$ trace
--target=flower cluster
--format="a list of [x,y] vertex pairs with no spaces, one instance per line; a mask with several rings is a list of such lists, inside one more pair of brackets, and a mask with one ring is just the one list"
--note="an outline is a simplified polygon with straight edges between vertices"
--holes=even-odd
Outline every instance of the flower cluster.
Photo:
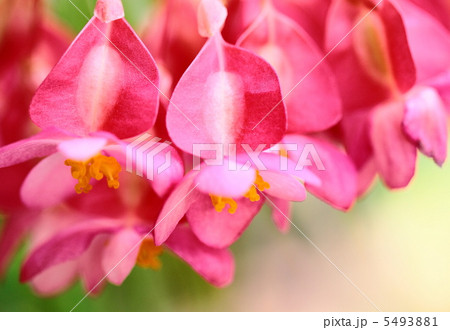
[[291,202],[302,202],[309,192],[339,210],[348,210],[360,196],[369,190],[377,174],[389,188],[406,187],[414,175],[418,150],[440,165],[446,160],[448,119],[450,107],[450,9],[444,1],[412,0],[314,0],[310,1],[274,0],[168,0],[155,3],[146,31],[139,37],[126,20],[121,0],[98,0],[91,20],[69,46],[69,35],[42,10],[43,1],[21,0],[5,3],[0,31],[0,209],[6,217],[0,239],[0,274],[6,270],[9,260],[24,237],[28,237],[28,250],[19,278],[43,296],[60,292],[80,278],[88,294],[99,292],[106,280],[120,286],[135,265],[155,269],[161,268],[160,253],[171,250],[214,286],[226,286],[233,280],[234,262],[229,248],[241,235],[265,203],[271,208],[274,223],[282,232],[289,230]]

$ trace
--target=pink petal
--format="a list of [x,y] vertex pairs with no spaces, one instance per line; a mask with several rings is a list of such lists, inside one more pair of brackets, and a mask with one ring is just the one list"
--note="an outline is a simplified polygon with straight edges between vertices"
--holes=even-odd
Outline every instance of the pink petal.
[[124,11],[123,6],[121,0],[97,0],[95,11],[95,15],[98,19],[104,23],[108,23],[118,19],[124,18]]
[[405,25],[408,37],[409,46],[411,50],[417,68],[418,80],[423,81],[436,76],[450,67],[450,33],[433,17],[429,14],[413,4],[409,1],[399,1],[399,6]]
[[319,186],[313,182],[305,182],[307,190],[326,202],[339,209],[349,209],[357,197],[357,175],[353,164],[347,155],[337,149],[333,144],[314,138],[297,135],[287,135],[283,140],[284,143],[292,143],[298,145],[298,151],[292,151],[291,159],[298,161],[302,160],[302,153],[306,145],[312,145],[316,151],[324,168],[320,168],[321,164],[316,163],[309,155],[308,158],[311,162],[311,166],[307,168],[321,180]]
[[246,193],[250,188],[255,180],[256,176],[256,172],[253,168],[243,169],[242,165],[234,163],[230,160],[224,158],[224,164],[220,165],[212,165],[203,167],[199,172],[195,180],[198,185],[199,190],[206,194],[211,194],[226,197],[240,197]]
[[211,37],[215,34],[220,32],[223,26],[227,16],[227,9],[220,0],[202,0],[198,7],[198,26],[199,34],[204,37]]
[[365,162],[364,166],[358,169],[358,191],[357,196],[360,197],[364,195],[369,189],[373,184],[377,174],[377,169],[375,161],[372,156],[372,159],[366,163]]
[[264,202],[264,198],[257,202],[252,202],[245,198],[235,199],[238,205],[237,210],[234,214],[229,214],[226,208],[221,212],[217,212],[213,206],[209,195],[201,195],[191,206],[188,210],[186,216],[192,230],[199,240],[210,247],[221,249],[229,246],[237,240],[248,226],[261,208]]
[[38,295],[45,296],[49,296],[54,295],[60,293],[69,287],[75,281],[78,269],[77,261],[68,261],[70,262],[65,262],[52,267],[45,270],[36,276],[31,280],[31,285],[33,289]]
[[387,186],[391,188],[399,188],[404,187],[409,183],[413,176],[415,171],[416,155],[417,155],[416,148],[407,138],[404,134],[402,128],[402,122],[404,114],[404,104],[401,102],[390,102],[378,106],[374,111],[372,119],[372,124],[371,137],[377,169]]
[[22,268],[20,278],[21,282],[26,282],[33,278],[38,274],[47,269],[55,265],[68,261],[76,259],[86,251],[95,237],[101,234],[106,234],[116,232],[120,227],[115,220],[99,220],[97,221],[88,221],[80,223],[60,232],[44,243],[33,250],[25,262]]
[[448,18],[450,14],[450,5],[448,0],[436,0],[432,1],[426,0],[412,0],[410,1],[426,10],[430,13],[436,18],[440,20],[440,21],[446,28],[450,30],[450,22]]
[[61,142],[58,146],[58,151],[61,152],[65,159],[70,159],[78,161],[84,161],[98,154],[104,147],[108,141],[104,138],[90,137],[83,138],[73,139]]
[[101,261],[101,257],[106,246],[108,241],[109,235],[104,235],[100,234],[93,239],[91,244],[84,254],[80,257],[79,264],[79,268],[80,276],[83,282],[85,291],[92,295],[98,294],[103,288],[106,283],[103,280],[106,274],[103,270]]
[[109,240],[107,245],[104,249],[101,261],[102,263],[103,272],[108,275],[108,281],[116,285],[121,285],[132,270],[136,262],[139,251],[139,243],[142,238],[134,229],[126,228],[113,235]]
[[323,130],[336,124],[342,115],[341,102],[337,85],[330,67],[326,63],[322,63],[311,71],[323,59],[324,55],[308,34],[295,22],[277,11],[271,6],[266,6],[262,13],[238,40],[236,44],[257,53],[273,66],[279,77],[288,112],[288,130],[294,132],[311,132]]
[[77,182],[71,175],[70,168],[64,164],[65,158],[60,153],[56,153],[45,158],[34,167],[29,173],[22,185],[20,195],[24,204],[31,208],[44,208],[57,205],[65,199],[75,194],[75,185]]
[[166,242],[167,247],[184,260],[197,272],[213,285],[221,287],[228,285],[232,282],[234,273],[234,262],[232,254],[228,250],[222,249],[215,249],[201,243],[195,236],[187,226],[178,226],[177,228]]
[[[247,144],[254,150],[260,144],[267,144],[276,143],[281,139],[286,127],[286,118],[284,106],[280,103],[281,95],[279,83],[276,75],[272,68],[262,59],[247,51],[225,43],[220,35],[215,35],[206,44],[180,80],[173,94],[167,113],[167,126],[170,135],[175,144],[183,150],[191,154],[200,155],[199,151],[193,151],[193,144],[219,144],[225,147],[225,155],[228,155],[228,144],[237,144],[237,152],[242,151],[242,144]],[[203,151],[201,156],[207,158],[215,157],[215,151]]]
[[160,245],[165,242],[181,219],[183,218],[187,211],[200,195],[199,191],[195,187],[194,180],[197,173],[189,172],[183,179],[174,189],[167,199],[161,211],[154,229],[155,244]]
[[148,51],[125,20],[119,19],[107,24],[94,17],[79,35],[37,91],[30,107],[30,113],[33,121],[42,128],[54,126],[65,129],[79,135],[100,130],[111,132],[121,138],[134,136],[151,128],[156,119],[158,102],[158,74],[155,62]]
[[118,146],[110,146],[104,150],[109,154],[113,156],[122,164],[123,168],[130,172],[134,172],[139,176],[146,178],[151,182],[152,186],[159,196],[163,196],[167,193],[183,178],[184,172],[184,168],[182,160],[176,149],[168,143],[154,142],[161,139],[147,135],[142,135],[140,138],[122,148]]
[[431,81],[429,82],[429,86],[433,87],[434,88],[438,91],[440,96],[446,107],[446,110],[449,115],[450,113],[450,69],[449,69]]
[[416,80],[416,67],[414,63],[410,48],[409,40],[405,30],[404,21],[397,8],[390,1],[384,1],[381,5],[380,15],[383,22],[387,39],[387,46],[389,50],[389,57],[392,64],[392,68],[395,79],[400,90],[404,92],[410,89],[414,84]]
[[[169,0],[171,1],[158,2],[152,7],[153,13],[152,17],[148,19],[149,28],[145,33],[145,42],[151,52],[158,61],[158,65],[163,64],[170,73],[174,82],[177,82],[192,62],[202,47],[206,40],[198,34],[197,18],[198,0],[193,1],[179,0]],[[162,86],[164,86],[164,76],[161,77]],[[163,97],[162,102],[166,103]],[[170,86],[172,91],[174,86]]]
[[372,113],[371,109],[365,109],[358,111],[354,111],[345,115],[340,126],[343,136],[343,142],[347,152],[358,170],[364,166],[369,161],[373,158],[372,142],[370,136],[370,129]]
[[264,180],[266,182],[270,184],[270,187],[262,192],[266,193],[271,196],[289,201],[302,201],[306,199],[306,191],[304,185],[296,178],[290,175],[279,172],[273,171],[261,171],[260,174]]
[[447,129],[447,113],[438,93],[432,88],[423,87],[425,88],[417,88],[410,93],[406,101],[406,109],[403,121],[403,127],[405,132],[409,138],[417,143],[421,151],[426,155],[433,158],[437,164],[441,166],[445,161],[447,154],[447,140],[448,136]]
[[291,211],[291,202],[288,200],[282,199],[275,197],[270,197],[268,204],[272,210],[272,218],[274,222],[278,229],[282,232],[286,232],[290,229],[291,221],[290,223]]
[[65,133],[55,129],[47,129],[31,137],[0,148],[0,167],[5,167],[14,165],[35,158],[47,156],[57,151],[57,145],[61,142],[71,137]]
[[238,162],[241,164],[249,164],[261,172],[264,171],[270,171],[292,176],[302,181],[317,185],[320,185],[320,179],[306,167],[301,168],[297,167],[297,163],[280,155],[278,150],[274,154],[271,149],[270,151],[263,152],[257,155],[241,154],[237,155]]
[[[415,66],[408,46],[408,42],[402,18],[395,7],[388,1],[383,1],[366,17],[367,13],[375,7],[375,3],[368,1],[364,4],[360,2],[350,2],[346,0],[337,0],[332,3],[328,12],[326,46],[327,51],[334,49],[330,54],[329,58],[336,75],[344,104],[344,109],[350,109],[368,107],[378,103],[389,97],[393,90],[392,80],[401,91],[407,91],[415,82]],[[353,32],[347,37],[345,36],[351,31]],[[351,30],[360,22],[353,31]]]

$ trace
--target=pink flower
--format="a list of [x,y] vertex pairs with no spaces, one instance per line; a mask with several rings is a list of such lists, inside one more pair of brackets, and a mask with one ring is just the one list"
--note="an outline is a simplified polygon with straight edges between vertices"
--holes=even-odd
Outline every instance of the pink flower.
[[[170,235],[180,220],[185,217],[199,240],[208,245],[217,248],[227,247],[237,240],[261,208],[266,198],[279,204],[285,201],[303,201],[306,197],[306,191],[301,180],[313,186],[320,186],[320,180],[307,169],[297,169],[294,161],[276,154],[266,152],[261,154],[256,158],[243,154],[239,154],[236,161],[225,158],[223,164],[215,166],[205,164],[199,170],[195,169],[188,173],[172,192],[166,202],[158,220],[158,225],[155,229],[155,241],[157,245],[162,244]],[[286,219],[282,222],[277,217],[274,222],[282,231],[287,228]]]
[[[64,208],[54,208],[47,211],[45,217],[46,221],[58,222],[61,218],[68,219],[66,226],[55,229],[50,229],[49,233],[34,232],[32,236],[35,240],[21,272],[21,281],[30,282],[38,293],[47,295],[56,293],[68,287],[78,276],[83,280],[86,291],[96,293],[102,288],[101,281],[105,276],[109,282],[120,286],[136,264],[142,267],[157,269],[162,266],[158,257],[163,251],[163,247],[156,247],[153,242],[153,229],[163,201],[152,189],[148,189],[148,181],[129,174],[124,179],[129,190],[134,188],[134,196],[119,193],[115,190],[101,189],[93,191],[92,199],[77,197],[67,202]],[[234,269],[233,257],[228,250],[210,248],[199,242],[188,227],[180,224],[165,243],[164,248],[170,250],[188,263],[201,275],[212,284],[219,286],[227,285],[232,280]],[[40,229],[50,226],[41,223]]]
[[259,14],[248,28],[237,41],[237,45],[248,49],[261,56],[271,64],[279,77],[288,115],[288,131],[292,132],[303,133],[322,131],[336,124],[342,116],[341,102],[336,82],[329,66],[325,62],[318,66],[316,65],[322,61],[324,55],[314,41],[301,26],[277,10],[271,0],[267,0],[262,7]]
[[332,66],[338,79],[341,93],[346,111],[341,126],[345,145],[359,172],[359,193],[366,191],[377,171],[386,185],[392,188],[398,188],[406,186],[414,175],[417,149],[434,158],[437,164],[441,165],[446,157],[447,130],[445,106],[436,90],[425,86],[430,83],[429,79],[445,68],[447,57],[439,54],[448,54],[447,44],[449,40],[443,28],[418,8],[406,1],[385,1],[375,8],[375,4],[358,2],[335,1],[330,8],[328,19],[327,48],[332,49],[349,30],[359,22],[351,37],[345,38],[340,45],[330,56]]
[[[223,39],[220,32],[227,15],[226,8],[217,0],[201,1],[199,8],[199,33],[209,39],[179,81],[173,93],[166,117],[167,129],[172,140],[179,148],[188,153],[194,154],[193,145],[219,143],[224,145],[235,144],[238,152],[242,152],[242,145],[246,144],[254,149],[261,144],[269,145],[280,141],[286,129],[286,116],[284,106],[280,101],[281,95],[278,79],[270,65],[252,53],[227,43]],[[207,158],[214,157],[210,152],[200,155]],[[258,125],[256,124],[268,114],[267,118]]]
[[28,109],[33,93],[63,53],[68,44],[68,39],[61,28],[54,23],[43,11],[41,1],[27,1],[19,0],[2,4],[0,36],[0,146],[28,136],[35,129],[28,117]]
[[[74,184],[76,193],[88,193],[92,188],[92,179],[101,180],[105,177],[109,187],[117,189],[119,184],[120,163],[125,164],[124,144],[119,138],[130,138],[151,128],[156,119],[158,102],[158,71],[150,54],[123,17],[123,9],[120,1],[98,1],[94,17],[87,25],[51,72],[37,91],[33,99],[30,110],[31,118],[43,131],[32,137],[4,147],[0,149],[0,167],[11,166],[38,157],[47,157],[31,170],[21,189],[21,196],[26,206],[43,208],[58,203],[72,194]],[[163,194],[171,187],[169,183],[160,187],[159,192]],[[73,178],[78,180],[75,186]],[[67,165],[71,168],[71,176]]]

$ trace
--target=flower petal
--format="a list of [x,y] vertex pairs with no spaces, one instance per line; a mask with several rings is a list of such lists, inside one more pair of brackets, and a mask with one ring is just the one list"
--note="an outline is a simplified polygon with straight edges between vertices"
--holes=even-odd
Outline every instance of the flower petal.
[[302,201],[306,199],[306,191],[304,185],[296,178],[290,175],[274,171],[261,171],[260,174],[265,182],[270,183],[270,188],[263,191],[272,196],[289,201]]
[[201,243],[187,226],[179,226],[174,231],[171,236],[166,242],[167,247],[184,260],[197,272],[213,285],[221,287],[228,285],[232,282],[234,273],[234,262],[232,254],[227,249],[215,249]]
[[[169,134],[176,145],[186,152],[200,156],[200,150],[194,150],[194,145],[209,144],[219,144],[225,147],[225,155],[228,155],[228,144],[236,144],[237,153],[242,150],[242,144],[247,144],[254,150],[258,145],[276,143],[280,140],[286,128],[286,116],[284,106],[281,101],[281,92],[277,76],[268,63],[252,53],[224,42],[220,35],[215,35],[206,44],[180,80],[173,93],[167,114],[167,125]],[[215,158],[215,151],[206,150],[201,152],[201,158]]]
[[445,161],[447,154],[447,140],[448,136],[447,129],[447,113],[438,93],[432,88],[423,87],[425,88],[417,88],[411,92],[407,98],[405,115],[403,121],[403,129],[410,139],[416,142],[423,153],[428,156],[433,158],[437,164],[441,166]]
[[[339,209],[349,209],[357,197],[357,175],[354,166],[349,157],[337,149],[333,144],[314,138],[297,135],[288,135],[283,139],[283,143],[292,143],[298,145],[298,149],[289,153],[292,157],[299,162],[306,156],[302,154],[308,150],[314,150],[319,159],[315,159],[312,155],[307,154],[307,159],[311,161],[310,167],[308,164],[301,164],[307,166],[310,171],[320,179],[320,184],[306,181],[305,183],[307,190],[331,205]],[[306,146],[312,146],[314,149],[306,149]],[[312,157],[313,162],[309,159]]]
[[78,272],[78,265],[76,261],[69,261],[54,266],[45,270],[33,278],[30,283],[33,289],[38,295],[45,296],[49,296],[57,294],[63,291],[69,287],[75,280]]
[[229,246],[236,241],[251,222],[254,217],[260,210],[264,202],[263,196],[260,201],[252,202],[245,198],[236,199],[237,205],[237,209],[235,213],[230,215],[225,208],[222,212],[217,212],[213,207],[210,196],[202,194],[191,206],[187,212],[186,217],[194,233],[201,242],[211,247],[221,249]]
[[80,276],[84,285],[85,291],[92,295],[98,294],[103,288],[106,283],[104,280],[104,276],[106,275],[103,270],[101,261],[101,257],[106,246],[108,241],[108,235],[100,234],[95,237],[89,247],[81,257],[79,261],[79,268]]
[[199,34],[204,37],[211,37],[215,34],[220,32],[223,26],[227,16],[227,10],[221,1],[217,0],[202,0],[198,7],[198,26]]
[[291,202],[288,200],[275,197],[270,197],[268,205],[269,204],[272,210],[272,218],[275,224],[280,231],[284,233],[290,229],[291,221],[290,223],[291,211]]
[[119,19],[124,18],[124,11],[123,6],[121,0],[97,0],[95,11],[95,15],[98,19],[104,23],[108,23],[115,20]]
[[63,164],[65,159],[61,153],[57,153],[45,158],[33,168],[23,182],[20,193],[23,203],[31,208],[44,208],[57,205],[65,199],[75,194],[74,188],[77,181],[71,177],[70,168]]
[[[337,78],[345,109],[350,109],[369,107],[379,103],[389,97],[393,89],[400,89],[403,93],[414,85],[416,78],[416,72],[402,18],[394,5],[389,1],[384,1],[376,4],[371,1],[357,2],[342,0],[337,0],[332,2],[328,12],[326,40],[326,50],[334,50],[330,53],[329,60]],[[350,37],[346,37],[351,32]]]
[[224,158],[224,164],[215,166],[217,165],[204,166],[196,177],[195,181],[198,185],[199,190],[206,194],[211,194],[226,197],[239,197],[245,194],[249,190],[256,178],[256,173],[253,168],[243,169],[241,165],[234,163],[230,160]]
[[121,138],[134,136],[151,128],[156,119],[158,103],[158,72],[153,58],[129,25],[124,19],[117,19],[109,23],[104,23],[94,17],[86,26],[45,80],[35,94],[30,109],[31,118],[40,128],[53,127],[62,128],[79,135],[101,130],[110,132]]
[[104,147],[108,142],[105,138],[93,137],[88,137],[84,138],[71,139],[66,141],[61,142],[58,146],[58,151],[62,153],[65,159],[70,159],[78,161],[84,161],[98,154]]
[[418,80],[422,82],[427,79],[433,78],[450,67],[450,57],[447,55],[450,54],[450,32],[443,27],[436,19],[409,1],[399,1],[399,6],[407,32],[409,45],[417,68]]
[[195,187],[194,180],[197,173],[189,172],[183,179],[173,190],[167,199],[161,211],[154,229],[155,244],[160,245],[166,241],[182,218],[183,218],[187,211],[200,195],[200,192]]
[[327,63],[322,63],[315,70],[311,71],[324,57],[319,48],[307,33],[297,23],[275,10],[273,6],[265,6],[263,12],[238,40],[237,45],[253,51],[265,59],[273,66],[279,77],[288,113],[288,131],[302,133],[320,131],[335,125],[342,115],[341,102],[338,88],[332,72]]
[[71,136],[59,130],[50,128],[39,133],[31,137],[0,148],[0,167],[5,167],[15,165],[26,161],[35,158],[47,156],[57,151],[57,145],[66,139],[70,138]]
[[109,240],[107,245],[104,249],[102,259],[101,259],[103,271],[107,275],[108,281],[116,285],[121,285],[122,283],[130,273],[136,263],[136,259],[139,252],[139,244],[141,240],[141,236],[134,229],[126,228],[113,235]]
[[401,188],[406,186],[410,181],[414,175],[417,152],[415,145],[408,140],[403,131],[402,127],[402,123],[404,112],[404,104],[401,102],[390,102],[378,106],[374,111],[372,119],[371,139],[374,152],[377,169],[387,186],[391,188]]
[[22,268],[20,278],[21,282],[27,282],[43,271],[55,265],[78,258],[87,250],[94,238],[101,234],[108,234],[119,230],[121,226],[115,220],[99,220],[95,221],[88,221],[80,223],[60,232],[44,243],[39,246],[30,253]]
[[[131,172],[135,171],[137,175],[147,178],[151,183],[153,188],[157,193],[161,197],[165,195],[183,178],[184,172],[184,168],[182,160],[176,149],[168,143],[162,143],[154,142],[153,139],[145,139],[146,135],[142,135],[142,141],[138,144],[129,144],[124,148],[117,146],[109,146],[105,151],[117,159],[127,171]],[[138,138],[137,142],[141,141]]]

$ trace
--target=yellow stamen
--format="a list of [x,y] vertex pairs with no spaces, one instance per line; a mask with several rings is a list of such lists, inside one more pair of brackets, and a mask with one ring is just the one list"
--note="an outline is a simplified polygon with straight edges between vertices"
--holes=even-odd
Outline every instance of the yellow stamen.
[[75,186],[75,190],[78,194],[87,193],[92,190],[92,186],[90,183],[91,177],[98,181],[106,177],[107,181],[108,187],[116,189],[119,188],[119,174],[121,171],[121,167],[117,160],[113,157],[109,157],[99,154],[85,161],[77,161],[69,159],[65,160],[65,165],[70,166],[72,177],[78,180],[78,182]]
[[[251,202],[255,202],[260,200],[260,196],[256,190],[263,191],[270,188],[270,184],[264,181],[262,177],[259,173],[259,171],[256,171],[256,178],[253,185],[252,185],[247,193],[242,197],[248,198]],[[237,202],[233,198],[217,196],[210,194],[211,201],[213,206],[218,213],[222,212],[226,205],[229,204],[228,212],[233,215],[237,209]]]
[[235,200],[234,202],[234,199],[226,197],[217,196],[210,194],[211,201],[216,211],[220,213],[225,207],[228,203],[229,206],[228,211],[228,213],[233,214],[235,213],[237,209],[237,204]]
[[150,268],[155,270],[159,270],[161,268],[162,264],[158,257],[163,251],[163,247],[155,245],[152,239],[145,239],[141,244],[138,256],[136,262],[140,267],[146,268]]
[[282,148],[280,148],[279,153],[280,156],[283,157],[288,158],[288,151],[286,149]]

